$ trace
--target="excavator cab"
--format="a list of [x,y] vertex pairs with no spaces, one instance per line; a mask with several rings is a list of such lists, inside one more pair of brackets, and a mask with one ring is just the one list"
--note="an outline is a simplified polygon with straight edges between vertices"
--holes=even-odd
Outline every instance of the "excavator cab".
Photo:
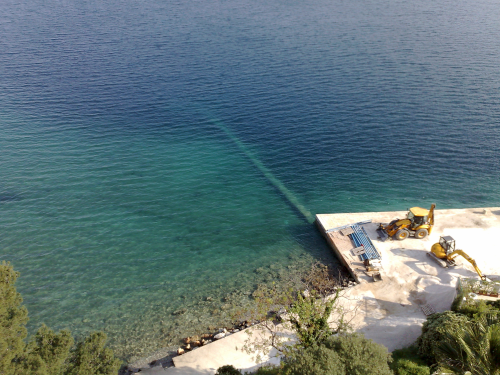
[[411,229],[414,230],[428,222],[429,210],[423,208],[417,207],[412,207],[414,208],[410,208],[407,215],[407,219],[409,219],[411,223]]
[[439,243],[440,245],[448,255],[450,253],[454,251],[455,251],[455,240],[450,236],[441,236],[440,239]]

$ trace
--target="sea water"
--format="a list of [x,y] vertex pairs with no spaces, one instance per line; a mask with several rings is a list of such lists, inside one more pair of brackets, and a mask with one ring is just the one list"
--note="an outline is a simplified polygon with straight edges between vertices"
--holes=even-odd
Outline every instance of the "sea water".
[[70,328],[77,336],[104,329],[117,354],[129,360],[178,343],[180,338],[231,323],[233,309],[246,305],[258,283],[275,282],[319,259],[335,264],[335,259],[310,220],[317,213],[403,210],[412,206],[456,208],[500,205],[499,153],[500,121],[500,5],[489,0],[403,2],[394,0],[326,1],[162,1],[15,1],[0,2],[0,260],[10,261],[21,274],[17,285],[29,310],[31,333],[43,322],[55,329]]

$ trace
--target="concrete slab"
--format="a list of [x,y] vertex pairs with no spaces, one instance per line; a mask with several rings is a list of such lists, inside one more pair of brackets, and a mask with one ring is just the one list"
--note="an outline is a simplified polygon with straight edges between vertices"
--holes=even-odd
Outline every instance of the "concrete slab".
[[[186,353],[173,359],[175,367],[195,369],[198,371],[210,371],[214,374],[219,367],[230,364],[241,370],[249,371],[253,371],[260,365],[255,362],[253,355],[249,355],[242,349],[246,342],[250,338],[249,331],[253,337],[260,336],[266,338],[270,337],[269,333],[263,329],[259,329],[258,325],[230,335],[207,345]],[[263,363],[279,364],[279,360],[276,356],[276,350],[271,350],[268,356],[263,356]]]

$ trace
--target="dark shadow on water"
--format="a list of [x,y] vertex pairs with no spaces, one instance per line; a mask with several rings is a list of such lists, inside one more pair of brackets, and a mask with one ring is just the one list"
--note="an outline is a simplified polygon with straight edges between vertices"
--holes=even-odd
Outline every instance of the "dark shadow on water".
[[308,254],[328,265],[330,265],[334,268],[338,268],[342,267],[340,262],[334,254],[333,251],[329,246],[325,239],[321,234],[316,225],[307,223],[308,224],[292,225],[287,228],[289,234]]
[[22,196],[21,196],[17,194],[7,194],[0,195],[0,202],[8,202],[19,201],[23,199]]

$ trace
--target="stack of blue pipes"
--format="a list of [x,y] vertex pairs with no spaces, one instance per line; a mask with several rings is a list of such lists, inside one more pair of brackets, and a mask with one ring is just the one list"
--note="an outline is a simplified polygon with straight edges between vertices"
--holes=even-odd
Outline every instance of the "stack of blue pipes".
[[381,256],[376,249],[363,227],[356,224],[350,225],[353,230],[353,233],[348,235],[353,241],[356,247],[364,246],[365,253],[360,255],[362,260],[369,260],[376,259],[381,260]]

